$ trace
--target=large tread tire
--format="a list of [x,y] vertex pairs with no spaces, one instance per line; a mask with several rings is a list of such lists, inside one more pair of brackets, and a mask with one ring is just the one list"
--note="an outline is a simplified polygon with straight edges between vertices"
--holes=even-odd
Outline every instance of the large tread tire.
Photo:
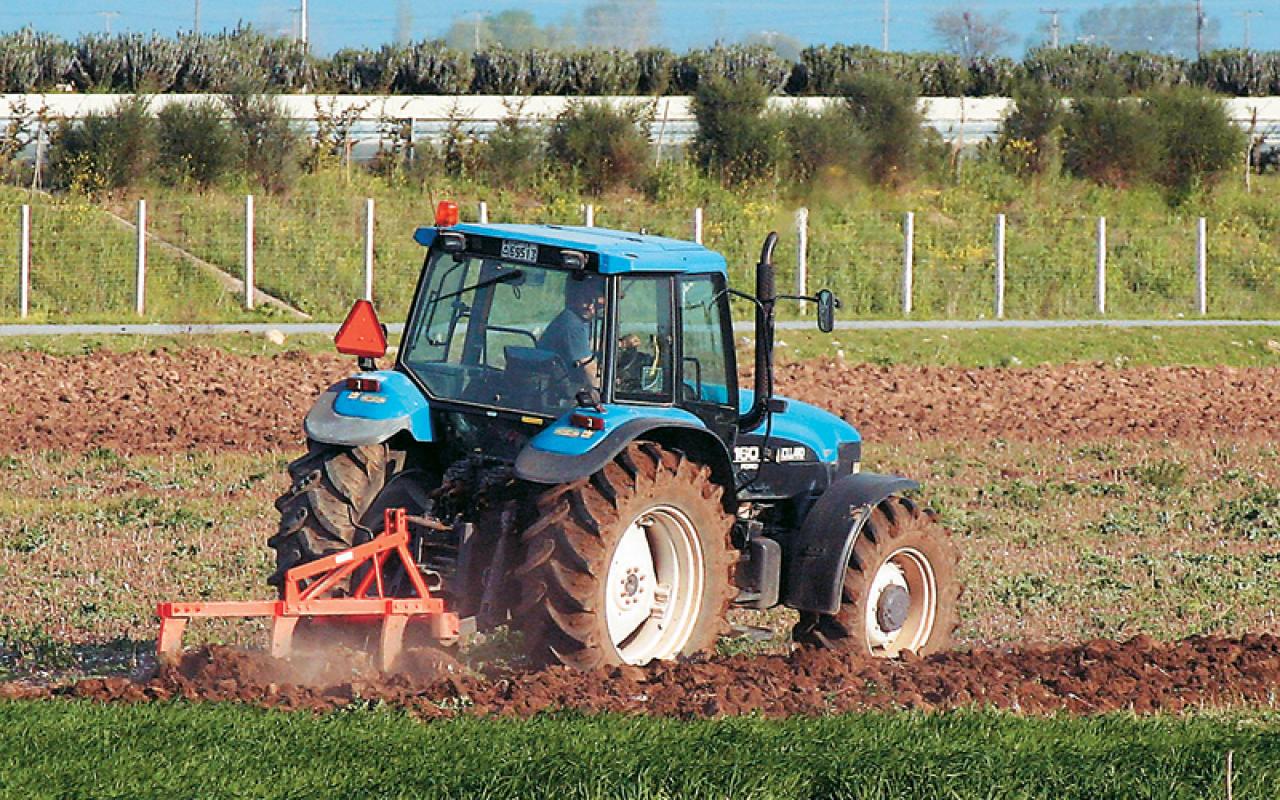
[[[866,655],[895,656],[908,649],[919,657],[950,649],[958,622],[958,600],[962,590],[957,578],[958,554],[948,530],[939,523],[935,511],[921,508],[909,498],[892,496],[877,504],[857,540],[843,580],[840,610],[834,615],[803,611],[793,631],[793,639],[798,643],[822,648],[839,649]],[[936,597],[933,620],[923,642],[914,648],[877,647],[868,634],[867,610],[874,578],[886,562],[905,552],[926,560],[932,573]]]
[[394,452],[386,444],[346,447],[310,442],[307,454],[289,464],[287,468],[291,481],[290,489],[275,501],[275,506],[281,515],[277,532],[267,542],[276,552],[276,570],[268,580],[269,584],[280,587],[288,569],[368,540],[374,532],[365,521],[366,515],[398,467]]
[[723,509],[722,488],[712,481],[710,469],[654,443],[633,443],[594,476],[548,490],[536,500],[538,519],[521,534],[525,560],[516,570],[522,596],[513,616],[530,660],[537,665],[563,664],[586,671],[625,661],[610,637],[606,617],[605,585],[614,551],[627,527],[659,504],[677,508],[693,523],[705,566],[701,596],[690,632],[674,656],[690,655],[711,647],[726,626],[726,613],[735,591],[731,578],[736,556],[731,542],[732,516]]

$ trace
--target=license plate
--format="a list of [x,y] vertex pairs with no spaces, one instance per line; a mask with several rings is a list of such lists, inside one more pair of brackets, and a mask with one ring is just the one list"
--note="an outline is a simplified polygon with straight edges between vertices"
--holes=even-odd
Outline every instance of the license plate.
[[538,246],[533,243],[509,240],[502,240],[501,253],[502,258],[531,263],[536,263],[538,259]]

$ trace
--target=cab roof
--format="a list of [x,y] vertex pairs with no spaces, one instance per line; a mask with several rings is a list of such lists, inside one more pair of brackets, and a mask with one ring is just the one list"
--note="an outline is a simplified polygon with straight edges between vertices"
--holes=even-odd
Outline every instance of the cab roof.
[[[450,228],[465,234],[511,239],[598,254],[599,272],[606,274],[661,272],[696,273],[726,273],[726,261],[720,254],[694,242],[659,236],[596,227],[516,224],[480,224],[462,223]],[[415,240],[424,245],[430,245],[438,229],[433,227],[422,227],[415,234]]]

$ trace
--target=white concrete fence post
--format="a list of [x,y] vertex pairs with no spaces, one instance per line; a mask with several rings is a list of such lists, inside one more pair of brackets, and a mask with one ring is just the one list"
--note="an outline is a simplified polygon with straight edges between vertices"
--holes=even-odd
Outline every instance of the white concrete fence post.
[[693,239],[698,244],[703,244],[703,210],[700,206],[693,210]]
[[584,227],[594,227],[594,208],[592,204],[585,204],[584,209]]
[[145,312],[146,265],[147,255],[146,241],[147,233],[147,212],[145,199],[139,199],[137,206],[137,216],[136,231],[137,237],[136,260],[136,288],[135,309],[137,315],[143,316]]
[[1107,257],[1107,224],[1105,216],[1100,216],[1097,221],[1096,281],[1096,311],[1100,316],[1106,314],[1106,294],[1107,290],[1106,283]]
[[29,310],[30,270],[31,250],[30,243],[31,211],[29,205],[23,204],[20,210],[19,255],[19,306],[21,318],[27,318]]
[[489,218],[487,202],[481,200],[478,205],[478,220],[479,224],[489,224]]
[[902,281],[902,311],[904,316],[909,316],[912,312],[913,276],[914,212],[906,212],[903,221],[904,240]]
[[1199,217],[1197,221],[1197,261],[1196,284],[1196,296],[1198,313],[1202,316],[1207,315],[1207,240],[1206,217]]
[[[796,283],[796,295],[807,296],[807,261],[808,239],[808,224],[809,212],[807,208],[800,208],[795,215],[795,222],[797,234],[797,260]],[[801,302],[799,306],[801,315],[805,313],[807,304]]]
[[1005,261],[1006,215],[1002,213],[997,215],[995,226],[995,294],[994,313],[996,319],[1003,319],[1005,311]]
[[245,240],[244,244],[245,296],[245,308],[251,311],[254,307],[255,268],[254,259],[254,195],[246,195],[245,206]]
[[373,198],[366,198],[364,267],[364,299],[373,302],[374,253],[374,237],[375,207]]

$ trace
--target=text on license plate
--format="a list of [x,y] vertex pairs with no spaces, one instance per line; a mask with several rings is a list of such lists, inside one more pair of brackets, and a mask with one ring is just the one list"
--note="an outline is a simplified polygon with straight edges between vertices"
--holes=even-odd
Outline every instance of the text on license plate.
[[503,240],[501,247],[501,255],[503,258],[532,263],[536,262],[538,258],[538,246],[533,243],[509,240]]

